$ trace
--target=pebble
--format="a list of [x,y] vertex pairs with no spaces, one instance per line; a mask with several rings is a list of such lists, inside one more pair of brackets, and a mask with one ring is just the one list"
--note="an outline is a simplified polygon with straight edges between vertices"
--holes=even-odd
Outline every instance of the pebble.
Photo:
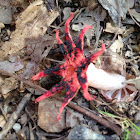
[[21,129],[21,125],[19,123],[15,123],[13,126],[13,130],[14,129],[16,133],[20,131]]
[[67,138],[67,140],[119,140],[119,137],[116,135],[110,135],[112,136],[106,135],[102,135],[97,133],[90,129],[85,126],[87,125],[78,125],[74,127],[70,132]]
[[78,140],[90,140],[88,139],[93,140],[105,140],[105,137],[99,134],[98,134],[84,126],[85,125],[78,125],[74,127],[69,134],[67,138],[69,140],[75,140],[73,139]]
[[0,0],[0,22],[2,22],[4,24],[10,24],[12,21],[12,15],[10,5],[9,0]]
[[61,115],[61,119],[58,121],[56,121],[58,113],[59,113],[60,105],[61,107],[61,102],[54,99],[48,98],[39,102],[38,111],[38,126],[44,130],[44,131],[54,133],[58,132],[58,133],[62,131],[62,130],[66,128],[65,121],[65,111],[64,109]]
[[71,128],[78,124],[80,122],[84,121],[83,114],[80,113],[75,111],[72,109],[68,108],[66,112],[66,127],[69,127],[67,128],[71,127]]

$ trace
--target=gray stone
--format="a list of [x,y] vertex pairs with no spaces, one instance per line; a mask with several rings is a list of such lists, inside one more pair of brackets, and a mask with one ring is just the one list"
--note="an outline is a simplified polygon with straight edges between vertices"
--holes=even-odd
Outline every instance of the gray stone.
[[4,23],[5,24],[10,24],[12,21],[12,15],[10,5],[9,0],[0,0],[0,22]]
[[75,140],[73,139],[78,140],[106,140],[106,138],[102,135],[98,134],[84,126],[85,125],[78,125],[72,129],[67,138],[67,140]]
[[64,109],[61,115],[61,119],[59,121],[55,121],[57,120],[57,116],[61,105],[62,104],[61,102],[56,100],[57,99],[48,98],[39,102],[38,111],[38,126],[39,126],[44,130],[47,132],[51,132],[53,133],[57,132],[61,132],[62,130],[66,128],[65,121],[65,111]]

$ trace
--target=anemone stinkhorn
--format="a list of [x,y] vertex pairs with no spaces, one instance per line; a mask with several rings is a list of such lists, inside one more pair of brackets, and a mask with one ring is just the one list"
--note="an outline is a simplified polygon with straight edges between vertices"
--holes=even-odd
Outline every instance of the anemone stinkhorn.
[[85,57],[83,53],[83,44],[84,46],[83,38],[85,33],[88,29],[92,29],[92,26],[87,25],[81,32],[75,45],[70,34],[69,29],[69,24],[72,19],[73,19],[74,15],[74,13],[71,13],[69,18],[68,19],[65,24],[65,29],[66,45],[60,40],[59,36],[59,32],[58,30],[54,30],[56,31],[56,38],[59,45],[63,54],[65,59],[65,63],[52,68],[52,67],[45,70],[32,77],[32,80],[36,80],[42,77],[44,77],[50,74],[53,74],[60,75],[63,77],[62,81],[61,81],[45,93],[36,99],[35,102],[38,102],[55,94],[60,91],[64,89],[66,89],[66,93],[65,98],[60,108],[59,113],[57,117],[57,120],[61,119],[60,118],[60,116],[64,108],[74,97],[79,89],[82,88],[83,92],[83,95],[86,100],[94,100],[94,98],[89,94],[88,89],[88,83],[87,76],[86,72],[89,64],[100,55],[104,52],[105,48],[105,44],[102,43],[101,45],[102,49],[89,57]]

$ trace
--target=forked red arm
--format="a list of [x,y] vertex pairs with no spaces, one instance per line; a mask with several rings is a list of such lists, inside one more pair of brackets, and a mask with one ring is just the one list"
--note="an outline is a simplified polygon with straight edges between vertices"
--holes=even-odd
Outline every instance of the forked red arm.
[[40,78],[47,76],[49,74],[44,74],[44,71],[41,72],[37,74],[30,79],[33,81],[38,80]]

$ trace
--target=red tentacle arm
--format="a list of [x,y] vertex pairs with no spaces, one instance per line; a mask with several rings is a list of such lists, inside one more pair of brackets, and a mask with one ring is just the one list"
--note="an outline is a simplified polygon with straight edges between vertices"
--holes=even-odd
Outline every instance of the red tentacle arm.
[[44,74],[44,71],[41,72],[37,74],[30,79],[33,81],[38,80],[40,78],[45,77],[49,74]]
[[[71,84],[70,83],[68,88],[70,88],[68,91],[66,88],[66,95],[64,101],[61,106],[59,112],[57,116],[57,121],[62,118],[60,117],[63,110],[67,105],[74,97],[77,93],[80,87],[75,87],[75,85]],[[72,87],[73,87],[73,88],[72,89]]]
[[31,78],[32,81],[37,80],[40,78],[42,78],[48,76],[49,74],[62,75],[62,73],[63,65],[59,66],[58,64],[58,66],[51,68],[49,68],[37,74]]
[[103,43],[102,42],[101,47],[102,49],[94,54],[93,54],[85,60],[89,63],[93,62],[93,60],[94,60],[99,56],[105,51],[105,44]]
[[53,30],[56,31],[56,36],[55,34],[56,38],[56,39],[58,43],[63,54],[66,61],[69,61],[70,59],[70,58],[67,48],[64,44],[59,37],[59,30],[55,30],[57,29]]
[[83,91],[83,95],[86,100],[94,100],[92,96],[92,95],[89,94],[88,89],[88,85],[87,76],[85,72],[83,70],[83,72],[78,74],[78,79],[80,84]]
[[45,93],[36,99],[35,102],[36,103],[49,97],[61,91],[65,88],[65,83],[62,79],[62,81],[54,86],[49,90]]
[[63,43],[59,37],[59,30],[55,29],[54,31],[56,32],[55,36],[58,44],[60,45],[63,44]]
[[85,99],[89,101],[90,100],[94,100],[93,96],[88,92],[88,81],[87,83],[83,83],[82,82],[81,87],[83,91],[83,95]]
[[[69,31],[69,25],[71,21],[74,17],[74,13],[72,12],[70,15],[70,16],[65,23],[65,28],[66,40],[69,42],[73,42],[72,38]],[[74,42],[73,44],[75,45]]]
[[83,51],[83,44],[84,46],[83,38],[85,33],[88,29],[92,29],[92,26],[87,25],[85,28],[84,26],[84,28],[81,32],[78,38],[80,40],[78,41],[82,51]]
[[74,17],[74,13],[71,13],[69,18],[67,20],[65,24],[65,31],[66,43],[67,49],[71,58],[71,60],[73,60],[75,56],[74,55],[74,48],[76,47],[73,41],[69,31],[69,24],[73,18]]

